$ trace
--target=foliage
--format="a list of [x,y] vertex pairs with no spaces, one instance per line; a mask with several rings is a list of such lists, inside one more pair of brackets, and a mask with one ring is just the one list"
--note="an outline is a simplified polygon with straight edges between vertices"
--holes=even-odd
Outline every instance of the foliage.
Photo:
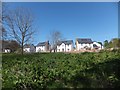
[[35,90],[41,88],[109,88],[120,87],[120,50],[114,50],[110,52],[108,51],[102,51],[98,53],[87,53],[89,52],[76,54],[54,53],[43,53],[27,54],[23,55],[19,54],[3,54],[2,66],[2,76],[3,76],[2,80],[3,84],[2,88],[22,89],[31,89]]
[[106,39],[104,42],[104,47],[107,48],[112,48],[117,49],[115,48],[120,48],[120,38],[113,38],[109,43]]
[[107,48],[109,44],[108,40],[105,40],[104,43],[104,47]]

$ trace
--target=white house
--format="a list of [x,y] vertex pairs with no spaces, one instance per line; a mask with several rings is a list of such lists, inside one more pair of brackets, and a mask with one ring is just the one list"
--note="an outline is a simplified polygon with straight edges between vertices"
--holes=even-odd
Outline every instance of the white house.
[[96,49],[100,50],[103,49],[103,45],[95,41],[93,41],[93,48]]
[[12,51],[8,48],[7,48],[3,50],[5,51],[3,52],[7,53],[10,53]]
[[34,45],[32,44],[25,44],[23,50],[23,51],[28,53],[32,52],[36,52],[34,51],[36,50]]
[[41,42],[37,44],[36,48],[36,52],[45,52],[49,51],[49,45],[50,47],[49,42],[50,41],[45,41],[47,42]]
[[76,41],[75,45],[76,43],[76,50],[78,51],[84,49],[82,50],[91,49],[93,48],[93,43],[91,39],[87,38],[77,38]]
[[76,43],[76,49],[77,51],[82,50],[86,50],[99,49],[97,50],[103,49],[103,46],[99,43],[94,41],[94,42],[89,38],[77,38],[76,41],[75,45]]
[[57,44],[57,52],[69,52],[73,50],[73,40],[68,40],[66,41],[59,41]]
[[10,53],[16,51],[20,46],[17,41],[13,40],[0,40],[0,52],[5,53]]

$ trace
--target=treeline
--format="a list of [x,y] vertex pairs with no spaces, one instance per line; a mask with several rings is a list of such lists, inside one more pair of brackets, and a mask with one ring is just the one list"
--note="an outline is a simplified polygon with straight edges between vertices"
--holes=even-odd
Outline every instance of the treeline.
[[120,48],[120,38],[114,38],[110,41],[106,40],[104,42],[104,48],[107,49],[111,48],[116,49]]

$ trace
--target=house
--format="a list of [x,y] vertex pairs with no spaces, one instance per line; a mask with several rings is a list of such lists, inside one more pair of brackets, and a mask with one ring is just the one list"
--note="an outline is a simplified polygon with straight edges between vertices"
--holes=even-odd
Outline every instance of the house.
[[65,41],[59,41],[57,44],[57,52],[68,52],[73,51],[73,40],[67,40]]
[[96,49],[100,50],[103,49],[103,45],[102,44],[95,41],[93,41],[93,48]]
[[50,45],[50,52],[57,52],[57,45]]
[[99,50],[103,49],[103,46],[99,43],[95,41],[94,42],[89,38],[77,38],[76,41],[75,45],[76,43],[76,49],[77,51],[84,50],[90,50],[95,49]]
[[49,41],[45,41],[47,42],[41,42],[37,44],[36,48],[36,52],[48,52],[50,47]]
[[15,52],[19,47],[20,49],[20,46],[17,41],[13,40],[0,40],[0,52],[6,53]]
[[36,51],[35,46],[32,44],[25,44],[23,50],[23,51],[28,53],[32,53]]
[[91,39],[87,38],[77,38],[76,41],[75,45],[76,43],[76,49],[77,51],[82,50],[87,50],[88,49],[89,50],[93,48],[93,43]]

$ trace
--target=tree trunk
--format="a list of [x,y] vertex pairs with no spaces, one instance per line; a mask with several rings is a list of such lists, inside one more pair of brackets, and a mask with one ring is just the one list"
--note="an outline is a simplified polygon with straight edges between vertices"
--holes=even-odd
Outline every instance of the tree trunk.
[[22,48],[21,46],[22,50],[21,54],[23,55],[23,47],[24,41],[24,37],[22,37]]
[[22,50],[21,54],[23,55],[23,42],[21,48]]

